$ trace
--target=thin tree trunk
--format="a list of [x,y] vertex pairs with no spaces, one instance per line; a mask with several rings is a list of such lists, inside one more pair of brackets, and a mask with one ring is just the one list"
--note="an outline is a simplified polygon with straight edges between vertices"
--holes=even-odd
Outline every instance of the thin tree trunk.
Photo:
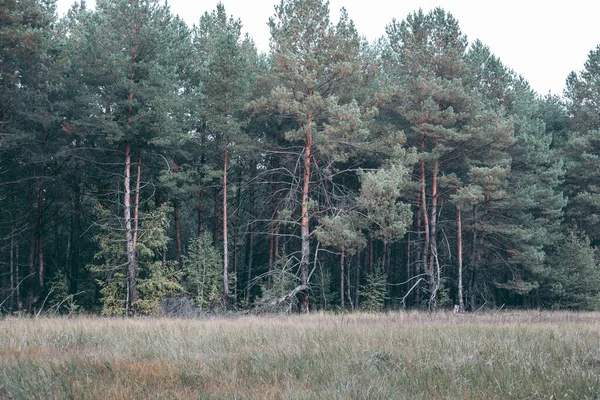
[[269,266],[268,283],[268,287],[271,288],[272,284],[272,272],[274,268],[274,264],[273,259],[274,255],[275,231],[274,223],[269,228],[269,263],[268,268]]
[[[430,225],[431,223],[430,236],[431,249],[430,252],[429,269],[431,273],[430,290],[431,290],[430,303],[430,310],[435,310],[437,306],[437,291],[439,287],[439,279],[434,278],[434,270],[437,262],[436,258],[438,257],[437,246],[437,239],[436,235],[437,231],[437,215],[438,185],[438,180],[437,182],[439,161],[435,159],[433,167],[432,181],[431,214]],[[438,275],[439,277],[439,270]]]
[[133,241],[134,253],[137,248],[137,242],[139,226],[139,210],[140,198],[141,176],[141,165],[142,161],[140,152],[138,152],[137,168],[136,185],[136,189],[133,220],[134,221],[133,236]]
[[[127,266],[127,289],[126,312],[129,314],[133,312],[133,306],[137,299],[136,279],[135,234],[134,229],[132,229],[131,202],[131,142],[127,141],[125,145],[124,185],[124,199],[123,197],[124,211],[126,248]],[[134,44],[131,49],[131,65],[129,81],[130,87],[128,93],[128,106],[127,119],[126,123],[128,134],[130,134],[132,129],[131,125],[133,110],[133,102],[134,98],[133,89],[135,81],[135,66],[137,62],[137,45]],[[131,29],[133,38],[136,28],[134,24]]]
[[[45,170],[45,162],[42,162],[40,166],[40,183],[38,193],[38,221],[37,225],[38,245],[38,270],[39,290],[43,291],[45,287],[44,254],[43,222],[44,206],[44,192]],[[46,134],[44,131],[44,144],[46,140]]]
[[411,232],[409,232],[407,242],[407,250],[406,271],[406,276],[404,280],[408,283],[406,285],[406,289],[407,293],[410,288],[410,284],[408,281],[411,277],[411,264],[412,240],[412,236]]
[[[204,221],[204,188],[203,182],[199,192],[198,201],[197,218],[198,216],[198,238],[202,238],[205,230]],[[202,149],[204,149],[206,139],[204,133],[201,136],[201,143]],[[204,166],[205,162],[205,155],[203,150],[200,158],[201,165]]]
[[354,302],[355,306],[357,309],[359,308],[360,284],[361,259],[361,251],[359,250],[357,254],[356,259],[357,263],[355,271],[355,290],[354,294],[355,299]]
[[345,252],[342,248],[340,263],[340,291],[341,305],[341,309],[344,310],[345,308],[345,303],[344,298],[345,294],[344,289],[344,281],[345,277],[344,270]]
[[36,234],[33,213],[33,194],[29,188],[30,210],[28,218],[29,232],[29,284],[27,306],[27,311],[33,314],[36,301],[36,286],[37,284],[35,264]]
[[423,223],[425,238],[422,257],[423,257],[423,267],[424,271],[428,274],[430,278],[430,283],[433,279],[433,272],[429,266],[429,253],[430,239],[429,222],[429,218],[427,209],[426,192],[426,187],[425,166],[424,161],[421,161],[421,213],[423,217]]
[[239,178],[236,193],[235,220],[235,224],[233,240],[234,257],[233,261],[234,265],[233,269],[236,280],[236,284],[234,288],[234,296],[236,303],[238,300],[238,287],[241,281],[239,274],[239,239],[241,220],[240,214],[241,194],[241,189],[243,176],[240,171]]
[[213,209],[213,245],[216,249],[218,243],[219,225],[219,204],[222,204],[222,202],[219,202],[219,190],[215,188],[214,192]]
[[458,207],[456,210],[457,216],[457,247],[458,269],[458,288],[459,306],[459,310],[461,313],[464,312],[463,292],[463,254],[462,231],[462,224],[461,211]]
[[179,204],[180,206],[179,200],[175,199],[173,202],[174,206],[174,216],[175,234],[176,238],[177,256],[177,271],[181,270],[182,266],[182,244],[180,228],[180,219]]
[[274,242],[273,264],[275,267],[278,263],[279,259],[278,257],[280,252],[279,248],[280,236],[280,223],[278,220],[275,225],[274,232],[274,237],[275,235]]
[[[311,155],[313,141],[311,129],[312,121],[312,113],[309,108],[308,119],[305,129],[304,165],[303,186],[301,209],[301,254],[300,267],[301,283],[306,286],[309,286],[309,268],[310,246],[309,219],[308,211],[310,182],[311,176]],[[306,291],[301,294],[301,313],[309,313],[309,299],[308,294]]]
[[123,201],[124,207],[124,212],[126,244],[127,268],[128,285],[126,309],[128,313],[132,313],[134,304],[137,299],[136,282],[136,269],[134,239],[134,233],[132,228],[131,207],[131,145],[128,141],[125,146],[124,188],[124,197]]
[[[254,253],[254,205],[255,197],[254,186],[251,182],[249,192],[249,234],[248,241],[249,239],[248,248],[247,278],[246,305],[250,305],[250,284],[252,277],[252,272]],[[252,178],[254,178],[255,168],[256,170],[256,165],[254,162],[253,167],[253,173]]]
[[228,252],[228,243],[227,200],[227,163],[228,161],[227,140],[225,136],[224,140],[223,155],[224,159],[223,166],[223,223],[223,260],[224,264],[223,269],[223,301],[225,305],[228,303],[229,290],[228,275],[228,267],[229,263]]
[[10,291],[11,295],[10,298],[10,311],[14,310],[13,309],[14,303],[15,282],[18,281],[15,279],[14,258],[14,237],[15,229],[14,222],[11,221],[11,225],[10,248],[9,260],[10,270]]
[[73,209],[71,231],[71,275],[69,293],[73,294],[77,293],[78,288],[80,256],[80,241],[81,229],[80,210],[81,206],[80,189],[79,183],[76,178],[73,187]]

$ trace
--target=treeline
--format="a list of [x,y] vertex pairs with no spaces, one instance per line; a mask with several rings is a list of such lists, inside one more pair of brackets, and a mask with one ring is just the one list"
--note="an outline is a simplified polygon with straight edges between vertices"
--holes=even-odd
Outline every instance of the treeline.
[[326,0],[283,0],[270,20],[270,54],[259,54],[251,38],[242,36],[242,25],[220,5],[191,28],[164,6],[153,0],[98,0],[94,11],[79,3],[58,20],[54,0],[5,0],[0,6],[0,307],[3,312],[70,312],[81,310],[111,314],[151,313],[168,306],[182,308],[192,300],[199,310],[248,309],[272,310],[422,308],[525,307],[591,309],[600,307],[599,219],[600,215],[600,46],[591,52],[582,72],[569,75],[564,97],[537,95],[523,78],[508,68],[480,41],[469,43],[453,16],[441,9],[415,12],[386,26],[386,36],[371,44],[363,40],[343,9],[339,21],[331,22]]

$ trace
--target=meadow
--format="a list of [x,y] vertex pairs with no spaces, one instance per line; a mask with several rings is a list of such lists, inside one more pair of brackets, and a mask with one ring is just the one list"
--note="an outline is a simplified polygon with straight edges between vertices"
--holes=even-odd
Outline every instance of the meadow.
[[600,397],[600,313],[514,312],[466,314],[401,312],[384,314],[371,314],[216,317],[197,319],[137,318],[126,319],[93,317],[57,318],[5,318],[0,321],[0,398],[17,399],[97,399],[409,399],[547,399],[552,398],[595,399]]

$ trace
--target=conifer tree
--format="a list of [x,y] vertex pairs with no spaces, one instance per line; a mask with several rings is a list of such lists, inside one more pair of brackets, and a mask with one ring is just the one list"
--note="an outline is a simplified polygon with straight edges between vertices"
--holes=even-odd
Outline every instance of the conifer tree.
[[382,107],[395,118],[396,129],[403,129],[407,136],[408,145],[419,149],[419,170],[420,191],[417,201],[419,212],[415,213],[423,220],[417,224],[422,226],[424,240],[421,253],[422,268],[429,277],[429,308],[435,309],[437,293],[443,286],[442,255],[437,245],[441,205],[448,200],[447,195],[460,186],[456,174],[464,170],[466,160],[492,148],[500,147],[509,140],[512,132],[509,125],[496,113],[486,110],[478,95],[467,83],[468,68],[465,58],[467,40],[460,30],[457,21],[449,14],[438,8],[427,14],[420,11],[411,14],[402,22],[393,21],[387,28],[389,48],[391,52],[387,66],[388,74],[395,78],[395,84],[382,92]]
[[600,236],[597,226],[600,221],[600,188],[597,183],[600,166],[600,116],[598,112],[600,105],[600,45],[590,52],[583,70],[578,73],[573,72],[569,75],[565,92],[567,107],[570,118],[568,122],[569,137],[563,151],[567,165],[566,192],[570,200],[567,212],[569,221],[581,231],[589,235],[592,245],[596,246],[600,245]]
[[301,248],[299,265],[300,285],[297,290],[301,295],[301,310],[306,314],[309,310],[311,239],[311,226],[315,218],[317,204],[314,197],[315,168],[319,165],[317,159],[326,160],[319,170],[327,173],[333,163],[346,160],[355,150],[353,142],[358,142],[366,137],[361,111],[357,103],[348,95],[342,97],[355,80],[360,69],[360,46],[358,34],[344,10],[337,25],[330,23],[328,2],[320,0],[283,0],[276,8],[275,16],[268,21],[271,32],[271,49],[273,60],[273,77],[277,85],[270,97],[256,103],[255,108],[276,110],[280,117],[289,122],[285,138],[289,143],[302,146],[300,158],[301,176],[293,178],[298,180],[301,194],[299,223]]
[[[104,139],[104,148],[121,148],[123,171],[122,202],[123,222],[127,260],[127,308],[130,313],[137,298],[136,243],[141,225],[139,219],[140,187],[144,152],[149,152],[154,145],[163,144],[170,135],[178,131],[179,96],[182,85],[179,79],[182,51],[186,49],[189,33],[182,21],[172,16],[167,6],[160,6],[153,0],[123,0],[119,1],[97,1],[95,12],[83,15],[84,19],[73,34],[81,37],[82,50],[86,52],[88,64],[83,72],[83,80],[96,100],[89,104],[89,118],[96,121],[95,129]],[[132,175],[135,176],[134,185],[132,189]],[[137,167],[132,174],[132,163]]]
[[201,109],[201,113],[205,129],[204,135],[213,136],[221,148],[222,193],[223,273],[223,298],[226,304],[230,293],[228,272],[230,264],[229,259],[230,252],[229,241],[228,185],[227,181],[233,144],[240,147],[247,141],[242,134],[242,114],[247,98],[252,76],[249,72],[249,64],[247,48],[241,34],[241,21],[227,16],[224,6],[220,2],[212,13],[206,13],[201,17],[194,41],[199,62],[198,69],[204,97]]

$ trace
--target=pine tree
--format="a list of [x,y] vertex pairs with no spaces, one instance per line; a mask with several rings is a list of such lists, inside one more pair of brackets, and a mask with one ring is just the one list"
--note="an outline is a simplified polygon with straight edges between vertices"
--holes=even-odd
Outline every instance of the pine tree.
[[229,257],[230,253],[229,240],[228,185],[227,181],[233,144],[241,148],[246,141],[242,134],[242,111],[247,100],[251,77],[247,57],[253,54],[247,52],[241,33],[241,22],[227,16],[224,6],[220,2],[212,13],[206,13],[201,17],[194,41],[199,62],[198,71],[204,95],[201,111],[205,129],[204,135],[213,136],[221,146],[222,176],[223,287],[223,298],[226,304],[230,293],[228,273],[230,266]]
[[277,85],[269,97],[255,103],[254,108],[276,110],[282,120],[287,121],[285,139],[291,144],[302,146],[301,156],[301,177],[296,177],[301,184],[300,216],[299,220],[301,246],[299,268],[301,285],[297,288],[302,297],[301,306],[302,312],[308,312],[310,284],[309,266],[311,254],[311,227],[317,207],[314,196],[314,190],[316,159],[326,160],[319,171],[329,173],[332,163],[346,160],[355,151],[353,142],[366,136],[361,110],[347,90],[356,78],[360,68],[359,58],[360,44],[354,25],[343,10],[338,24],[334,26],[330,21],[328,3],[321,0],[284,0],[276,8],[276,14],[269,22],[271,33],[271,49],[273,61],[273,78]]
[[[95,12],[82,15],[83,20],[71,34],[79,38],[81,49],[85,51],[88,64],[83,71],[83,79],[94,99],[89,105],[88,119],[95,121],[95,132],[103,137],[104,148],[122,148],[124,172],[122,206],[127,265],[128,312],[133,312],[133,306],[137,298],[136,248],[138,231],[142,229],[139,217],[140,191],[142,179],[144,152],[151,152],[153,145],[161,145],[174,133],[178,132],[179,95],[182,85],[179,78],[182,66],[181,60],[189,38],[188,29],[182,21],[172,16],[167,6],[160,6],[154,1],[139,0],[123,1],[97,1]],[[134,171],[135,181],[132,189],[132,164],[137,167]]]
[[395,78],[395,84],[382,90],[381,106],[396,128],[404,130],[409,146],[417,148],[419,152],[419,166],[416,172],[420,183],[420,193],[415,204],[418,211],[414,214],[423,220],[414,223],[422,228],[415,229],[424,240],[420,254],[422,268],[429,278],[429,308],[435,309],[437,294],[443,283],[443,255],[437,245],[441,207],[448,199],[448,195],[461,186],[460,174],[467,170],[469,160],[484,152],[488,153],[506,144],[512,135],[511,126],[501,115],[487,109],[477,93],[468,84],[468,66],[466,59],[467,39],[461,32],[457,21],[449,14],[438,8],[427,14],[420,11],[413,13],[400,23],[394,20],[387,28],[389,61],[385,64],[388,75]]
[[565,190],[570,200],[568,205],[567,214],[570,221],[589,236],[592,245],[596,246],[600,244],[600,236],[596,227],[600,220],[600,188],[597,183],[597,172],[600,168],[600,117],[597,112],[600,105],[600,45],[590,52],[583,70],[578,73],[571,73],[568,78],[565,93],[568,112],[570,116],[568,123],[569,136],[563,150],[567,165],[567,176]]

